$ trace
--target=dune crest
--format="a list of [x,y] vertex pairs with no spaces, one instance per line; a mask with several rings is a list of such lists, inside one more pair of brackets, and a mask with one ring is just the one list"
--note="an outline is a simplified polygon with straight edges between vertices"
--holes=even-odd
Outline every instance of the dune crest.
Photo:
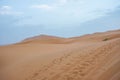
[[45,35],[42,35],[26,39],[19,43],[13,45],[5,46],[1,46],[0,49],[0,80],[120,80],[120,30],[113,30],[115,31],[110,31],[106,32],[98,33],[91,34],[78,37],[67,38],[63,38]]
[[24,44],[28,43],[26,44],[31,43],[37,43],[46,44],[44,43],[49,44],[47,43],[52,44],[58,44],[62,43],[65,38],[58,37],[54,36],[46,35],[40,35],[38,36],[33,37],[29,38],[28,38],[24,40],[20,43],[17,44]]

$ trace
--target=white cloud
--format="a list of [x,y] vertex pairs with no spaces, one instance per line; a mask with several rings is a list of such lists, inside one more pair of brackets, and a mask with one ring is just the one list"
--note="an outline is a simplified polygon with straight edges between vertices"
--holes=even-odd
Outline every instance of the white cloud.
[[65,5],[68,1],[69,0],[59,0],[59,4],[61,5]]
[[32,5],[31,8],[41,9],[45,10],[49,10],[53,9],[53,6],[50,6],[46,4],[42,4],[44,5]]
[[6,10],[11,10],[13,8],[10,6],[2,6],[1,9]]
[[58,7],[65,5],[68,1],[69,0],[58,0],[55,4],[53,1],[52,5],[44,4],[42,4],[38,5],[40,4],[36,5],[32,5],[30,8],[40,9],[47,10],[52,10]]
[[10,6],[4,6],[0,7],[0,15],[16,15],[17,16],[23,14],[23,12],[14,11],[12,7]]

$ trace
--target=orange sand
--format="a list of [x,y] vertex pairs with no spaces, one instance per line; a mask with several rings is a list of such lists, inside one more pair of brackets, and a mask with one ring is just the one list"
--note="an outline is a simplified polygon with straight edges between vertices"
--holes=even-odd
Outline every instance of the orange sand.
[[79,37],[67,38],[62,38],[50,36],[42,35],[43,36],[38,36],[31,38],[25,40],[19,43],[11,45],[5,46],[1,46],[0,49],[0,80],[120,80],[120,30],[113,30],[115,31],[110,31],[101,33],[97,33],[86,35]]

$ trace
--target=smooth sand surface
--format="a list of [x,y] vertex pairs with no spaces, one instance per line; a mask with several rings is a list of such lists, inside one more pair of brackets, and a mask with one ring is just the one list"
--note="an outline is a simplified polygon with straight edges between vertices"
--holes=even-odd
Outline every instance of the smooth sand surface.
[[113,30],[115,31],[111,31],[99,33],[90,34],[79,37],[66,38],[62,38],[50,36],[43,35],[30,38],[27,39],[19,43],[11,45],[5,46],[1,46],[0,49],[0,80],[120,80],[120,30]]

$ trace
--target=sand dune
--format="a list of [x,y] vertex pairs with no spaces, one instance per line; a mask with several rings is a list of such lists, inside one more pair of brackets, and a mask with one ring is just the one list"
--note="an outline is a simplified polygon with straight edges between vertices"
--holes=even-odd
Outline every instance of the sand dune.
[[120,30],[113,30],[115,31],[111,31],[99,33],[90,34],[78,37],[67,38],[63,38],[51,36],[43,35],[30,38],[26,39],[23,41],[19,43],[7,46],[1,46],[0,49],[0,80],[120,80]]
[[[65,40],[65,38],[55,37],[55,36],[49,36],[49,35],[40,35],[40,36],[31,37],[31,38],[29,38],[22,41],[22,43],[20,43],[20,44],[28,44],[28,43],[41,43],[41,44],[48,44],[49,43],[49,44],[60,44],[63,43],[63,41]],[[18,44],[19,44],[19,43]]]

